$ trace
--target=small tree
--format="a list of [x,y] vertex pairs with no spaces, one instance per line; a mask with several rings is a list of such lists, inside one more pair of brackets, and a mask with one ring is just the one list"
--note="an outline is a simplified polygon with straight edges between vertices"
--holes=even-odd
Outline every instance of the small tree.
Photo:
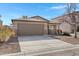
[[67,6],[67,12],[71,20],[75,22],[71,25],[74,25],[74,32],[75,36],[73,37],[77,38],[77,27],[76,16],[77,12],[76,14],[76,4],[74,3],[68,3]]

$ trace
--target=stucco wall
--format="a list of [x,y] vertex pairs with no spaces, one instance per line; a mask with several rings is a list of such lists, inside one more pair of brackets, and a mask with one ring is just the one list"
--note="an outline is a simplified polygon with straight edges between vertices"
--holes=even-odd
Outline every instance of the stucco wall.
[[59,25],[59,29],[63,30],[61,31],[63,32],[67,32],[71,33],[71,25],[69,23],[65,22],[64,22]]

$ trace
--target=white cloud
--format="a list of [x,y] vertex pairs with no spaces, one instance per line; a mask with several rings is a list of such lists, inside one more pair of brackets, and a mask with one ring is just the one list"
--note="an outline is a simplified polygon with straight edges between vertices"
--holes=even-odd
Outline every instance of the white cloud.
[[60,5],[58,6],[54,6],[49,9],[63,9],[67,7],[66,5]]

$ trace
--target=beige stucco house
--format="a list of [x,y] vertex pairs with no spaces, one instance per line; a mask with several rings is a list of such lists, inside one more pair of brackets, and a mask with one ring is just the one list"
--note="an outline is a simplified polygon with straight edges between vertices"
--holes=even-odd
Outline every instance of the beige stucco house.
[[[67,13],[66,15],[64,15],[54,18],[49,21],[46,19],[42,17],[38,16],[29,17],[25,16],[22,17],[17,19],[12,19],[12,23],[13,27],[19,36],[20,35],[41,35],[54,34],[59,34],[59,31],[64,32],[68,32],[69,33],[74,32],[74,21],[72,20],[71,19]],[[78,13],[76,17],[77,25],[77,30],[79,30],[79,17]]]
[[44,35],[48,34],[48,20],[45,19],[39,16],[35,16],[27,18],[26,16],[21,17],[23,18],[16,19],[12,19],[12,23],[14,27],[15,25],[18,36],[19,35]]

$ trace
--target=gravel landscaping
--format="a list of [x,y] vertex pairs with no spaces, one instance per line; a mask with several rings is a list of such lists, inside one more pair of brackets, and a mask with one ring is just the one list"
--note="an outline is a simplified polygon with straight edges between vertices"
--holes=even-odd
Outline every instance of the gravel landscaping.
[[12,37],[9,39],[10,40],[4,43],[1,43],[0,46],[0,55],[7,54],[20,52],[20,48],[19,43],[17,37]]
[[57,39],[58,37],[58,39],[71,44],[78,45],[79,43],[79,38],[75,38],[71,36],[55,36]]

